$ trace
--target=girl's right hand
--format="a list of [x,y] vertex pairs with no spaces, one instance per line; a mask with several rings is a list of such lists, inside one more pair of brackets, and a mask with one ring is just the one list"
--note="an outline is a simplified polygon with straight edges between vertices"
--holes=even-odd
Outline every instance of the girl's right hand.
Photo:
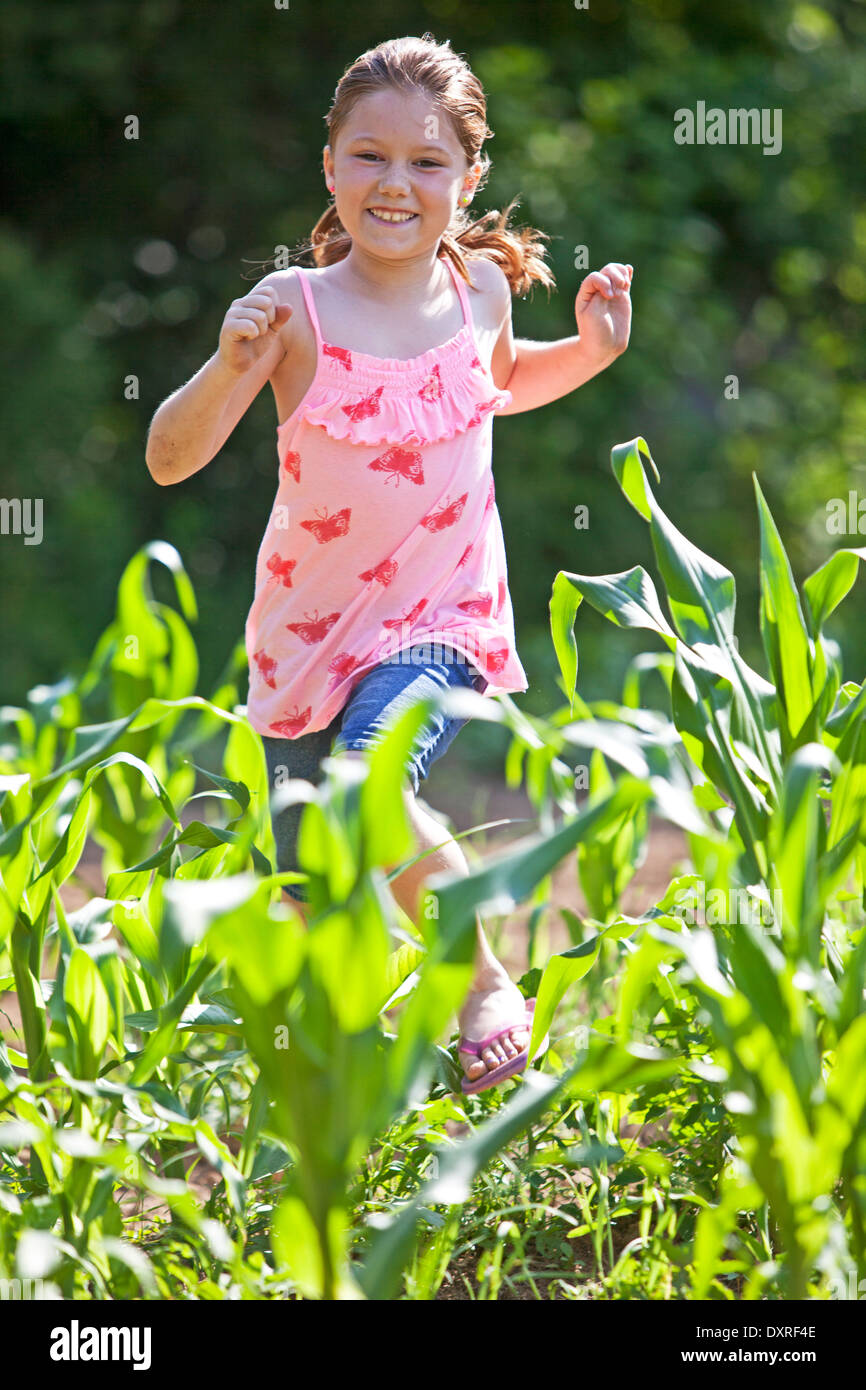
[[226,314],[220,331],[219,344],[219,355],[229,370],[238,375],[245,373],[273,346],[279,335],[279,331],[292,315],[291,306],[279,302],[276,289],[272,286],[261,286],[249,294],[233,301]]

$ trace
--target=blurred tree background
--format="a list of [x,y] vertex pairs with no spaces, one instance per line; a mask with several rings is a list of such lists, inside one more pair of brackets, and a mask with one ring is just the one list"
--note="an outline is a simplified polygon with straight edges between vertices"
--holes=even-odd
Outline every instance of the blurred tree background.
[[[487,91],[493,170],[473,209],[500,208],[519,192],[516,220],[546,230],[558,289],[514,303],[515,336],[548,340],[575,333],[576,247],[587,246],[590,270],[612,259],[634,264],[632,345],[609,370],[560,402],[494,424],[494,463],[521,657],[531,682],[523,707],[544,710],[557,698],[547,607],[556,571],[605,572],[653,563],[646,528],[622,501],[609,469],[610,446],[643,433],[662,472],[661,502],[684,531],[737,575],[742,651],[763,669],[757,650],[757,523],[751,474],[756,471],[801,579],[835,547],[861,541],[827,534],[827,499],[866,493],[866,170],[863,157],[866,96],[866,4],[762,0],[589,0],[588,9],[549,0],[370,0],[363,5],[241,0],[206,7],[173,0],[82,0],[38,6],[7,0],[0,15],[3,78],[0,111],[7,191],[0,222],[3,496],[45,499],[42,544],[0,536],[2,615],[0,702],[21,703],[30,687],[82,668],[112,612],[120,571],[140,544],[160,536],[179,548],[200,596],[201,692],[208,693],[239,638],[252,597],[255,557],[276,490],[275,407],[266,389],[215,460],[176,488],[158,488],[143,463],[146,432],[154,409],[213,353],[228,302],[249,289],[276,246],[303,243],[327,202],[321,168],[325,115],[337,80],[354,57],[383,38],[428,30],[466,55]],[[754,145],[677,145],[673,112],[702,101],[709,107],[782,109],[784,146],[775,156]],[[635,642],[581,613],[579,687],[586,698],[615,693]],[[849,678],[862,679],[866,644],[853,604],[837,630]],[[574,529],[576,505],[589,506],[589,529]],[[124,138],[127,117],[138,118],[139,139]],[[730,375],[738,378],[739,398],[725,398]]]

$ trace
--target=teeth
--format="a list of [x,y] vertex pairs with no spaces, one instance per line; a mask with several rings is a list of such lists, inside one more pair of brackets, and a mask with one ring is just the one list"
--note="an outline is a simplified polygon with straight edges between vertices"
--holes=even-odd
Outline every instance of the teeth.
[[390,212],[371,210],[372,214],[380,220],[395,222],[401,222],[410,220],[416,214],[401,212],[391,211]]

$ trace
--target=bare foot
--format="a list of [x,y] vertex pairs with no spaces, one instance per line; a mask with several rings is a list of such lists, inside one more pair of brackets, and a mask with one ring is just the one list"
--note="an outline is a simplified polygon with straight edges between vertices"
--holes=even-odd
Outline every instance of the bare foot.
[[473,1081],[519,1054],[529,1043],[530,1031],[523,1022],[515,1022],[524,1018],[526,1001],[503,967],[498,966],[486,968],[477,975],[466,1001],[458,1017],[461,1037],[471,1041],[479,1041],[511,1023],[515,1025],[483,1051],[480,1057],[460,1050],[458,1056],[468,1079]]

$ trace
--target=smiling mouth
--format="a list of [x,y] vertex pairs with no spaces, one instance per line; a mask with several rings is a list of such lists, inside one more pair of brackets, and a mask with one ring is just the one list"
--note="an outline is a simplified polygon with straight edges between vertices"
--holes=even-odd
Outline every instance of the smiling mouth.
[[414,220],[419,215],[416,213],[409,213],[401,210],[371,209],[367,209],[368,213],[378,222],[384,225],[403,225]]

